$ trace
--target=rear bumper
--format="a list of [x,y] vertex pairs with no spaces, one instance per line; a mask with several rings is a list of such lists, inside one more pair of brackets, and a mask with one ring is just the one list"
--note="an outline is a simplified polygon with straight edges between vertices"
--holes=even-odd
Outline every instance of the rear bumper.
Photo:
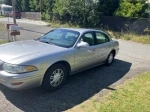
[[16,15],[16,18],[21,18],[21,15]]
[[[8,73],[4,71],[0,71],[0,83],[11,89],[16,90],[22,90],[36,87],[40,86],[42,83],[43,78],[44,74],[44,70],[40,70],[42,71],[36,71],[28,73],[20,74],[14,74]],[[16,85],[11,84],[15,82],[22,82],[22,84]]]

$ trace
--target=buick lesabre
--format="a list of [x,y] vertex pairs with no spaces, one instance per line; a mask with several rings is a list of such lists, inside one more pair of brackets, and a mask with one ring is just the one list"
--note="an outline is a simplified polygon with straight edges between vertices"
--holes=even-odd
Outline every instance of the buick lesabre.
[[11,89],[15,90],[19,90],[31,88],[41,86],[45,89],[49,91],[53,91],[58,89],[64,84],[66,80],[68,75],[71,75],[76,73],[102,64],[111,65],[113,61],[119,50],[119,42],[112,40],[108,34],[102,31],[98,30],[86,29],[64,28],[57,28],[47,33],[41,37],[35,40],[30,40],[14,42],[0,45],[0,83],[6,86]]

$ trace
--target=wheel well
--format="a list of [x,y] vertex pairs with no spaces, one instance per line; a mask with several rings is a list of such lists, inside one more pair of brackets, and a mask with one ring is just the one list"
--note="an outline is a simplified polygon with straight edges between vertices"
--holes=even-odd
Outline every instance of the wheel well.
[[70,64],[66,61],[59,61],[55,63],[50,66],[46,71],[42,80],[41,84],[43,84],[43,82],[45,75],[49,69],[53,66],[57,64],[61,64],[65,65],[66,68],[68,73],[66,74],[69,75],[71,71],[71,69]]
[[111,51],[114,55],[115,58],[116,52],[116,51],[114,49]]
[[[57,64],[62,64],[66,67],[68,74],[69,75],[71,71],[71,69],[70,64],[66,61],[59,61],[55,63],[50,66],[47,70],[51,68],[53,66]],[[46,70],[46,72],[47,72],[47,71]]]

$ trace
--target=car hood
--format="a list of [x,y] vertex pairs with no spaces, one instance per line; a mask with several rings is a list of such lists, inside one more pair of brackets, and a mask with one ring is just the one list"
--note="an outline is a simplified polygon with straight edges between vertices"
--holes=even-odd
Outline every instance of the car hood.
[[6,44],[0,45],[0,60],[4,62],[8,62],[8,63],[13,61],[14,60],[22,60],[26,58],[32,57],[37,55],[41,55],[45,53],[45,52],[51,54],[62,51],[66,50],[66,48],[64,48],[48,44],[33,40],[28,40],[26,41],[22,41],[14,42]]

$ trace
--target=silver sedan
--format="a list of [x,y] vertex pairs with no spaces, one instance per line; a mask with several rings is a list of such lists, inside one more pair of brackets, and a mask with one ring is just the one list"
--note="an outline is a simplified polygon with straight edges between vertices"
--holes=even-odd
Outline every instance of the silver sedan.
[[115,57],[119,50],[119,43],[111,39],[109,35],[104,32],[99,30],[85,29],[63,28],[59,28],[51,31],[39,38],[35,40],[31,40],[14,42],[6,44],[0,45],[0,83],[1,83],[11,89],[15,90],[19,90],[31,88],[41,86],[45,89],[49,91],[53,91],[59,89],[65,82],[68,75],[71,75],[76,73],[102,64],[111,65]]

